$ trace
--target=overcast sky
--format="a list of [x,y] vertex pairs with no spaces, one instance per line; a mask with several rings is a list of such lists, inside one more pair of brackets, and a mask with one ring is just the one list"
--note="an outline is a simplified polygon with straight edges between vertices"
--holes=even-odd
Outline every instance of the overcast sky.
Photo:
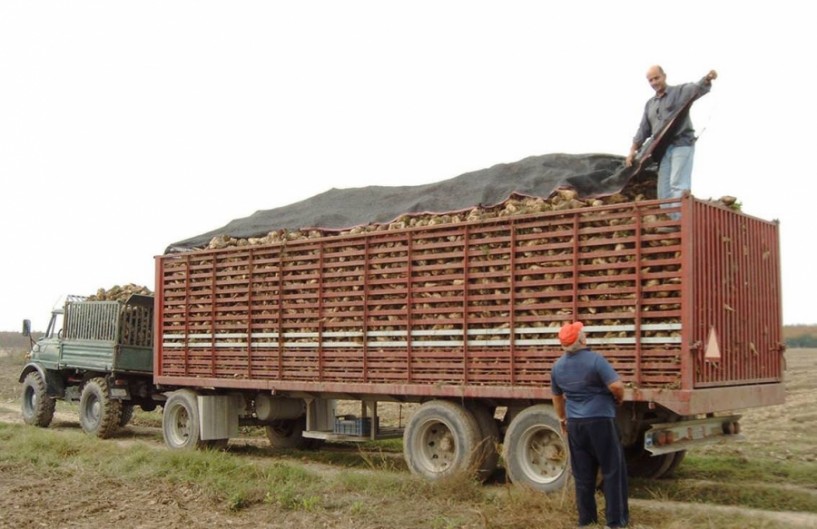
[[696,103],[692,119],[700,135],[691,192],[701,198],[736,195],[748,214],[781,222],[784,324],[816,323],[814,187],[815,52],[817,39],[808,2],[650,2],[302,1],[298,2],[118,1],[4,1],[0,12],[0,330],[19,330],[22,318],[31,318],[35,329],[44,329],[52,306],[61,294],[92,294],[98,289],[131,282],[154,288],[154,259],[168,244],[221,226],[233,219],[305,199],[333,187],[424,184],[535,155],[560,152],[626,154],[646,100],[652,95],[644,73],[655,62],[664,66],[670,84],[696,81],[714,67],[720,74],[710,94]]

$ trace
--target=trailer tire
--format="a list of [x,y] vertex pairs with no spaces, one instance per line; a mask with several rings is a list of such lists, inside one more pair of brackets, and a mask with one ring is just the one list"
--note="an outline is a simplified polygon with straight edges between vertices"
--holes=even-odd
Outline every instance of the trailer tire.
[[624,453],[627,467],[628,475],[632,477],[651,479],[657,479],[663,476],[668,472],[672,465],[676,456],[675,452],[657,455],[654,456],[640,444],[635,444],[624,449]]
[[686,454],[686,450],[680,450],[682,451],[674,452],[675,456],[672,461],[665,473],[661,476],[665,478],[671,477],[675,471],[681,463],[685,458]]
[[411,417],[405,427],[403,444],[404,457],[411,472],[431,480],[449,477],[461,473],[479,473],[480,465],[480,428],[473,414],[461,406],[447,401],[435,400],[424,403]]
[[212,443],[200,440],[200,419],[196,392],[189,390],[180,390],[170,394],[164,405],[162,416],[164,442],[170,449],[191,449],[208,448]]
[[472,413],[477,423],[480,435],[479,438],[480,461],[477,478],[483,481],[487,480],[496,470],[499,458],[498,446],[499,440],[499,428],[497,423],[490,408],[480,403],[473,402],[466,405],[466,409]]
[[118,429],[122,411],[121,401],[110,398],[107,380],[103,377],[97,377],[87,381],[83,386],[80,399],[79,410],[80,425],[85,432],[101,439],[109,438]]
[[271,421],[265,428],[267,437],[272,447],[279,449],[316,449],[322,444],[322,440],[303,437],[303,433],[306,428],[306,416],[302,416],[294,419],[279,419]]
[[560,423],[553,408],[548,405],[535,405],[525,409],[515,416],[508,426],[503,442],[503,453],[507,475],[513,483],[525,486],[541,492],[549,492],[561,490],[567,484],[570,474],[569,452],[566,437],[562,435]]
[[21,410],[23,419],[26,424],[44,428],[49,426],[53,418],[55,409],[56,401],[47,394],[46,384],[39,372],[31,371],[23,381]]

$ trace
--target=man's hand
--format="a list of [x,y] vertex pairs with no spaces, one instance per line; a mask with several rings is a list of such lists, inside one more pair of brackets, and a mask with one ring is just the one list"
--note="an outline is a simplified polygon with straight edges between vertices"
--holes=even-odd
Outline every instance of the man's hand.
[[634,164],[635,158],[641,145],[637,144],[638,143],[633,143],[630,148],[629,153],[625,159],[625,163],[626,167],[630,167]]
[[716,79],[717,79],[718,75],[716,71],[711,69],[705,77],[706,80],[710,82]]

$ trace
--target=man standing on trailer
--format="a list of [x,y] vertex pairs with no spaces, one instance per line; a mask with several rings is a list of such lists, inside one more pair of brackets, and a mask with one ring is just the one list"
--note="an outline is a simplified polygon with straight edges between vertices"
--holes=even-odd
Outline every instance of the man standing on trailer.
[[[633,164],[638,150],[647,139],[658,134],[676,113],[690,100],[699,98],[710,91],[712,81],[717,78],[717,72],[711,69],[698,83],[687,83],[675,86],[668,86],[665,72],[661,66],[655,65],[647,70],[647,80],[656,95],[647,101],[642,118],[625,162],[627,167]],[[657,191],[657,199],[680,198],[684,191],[690,190],[696,136],[688,112],[670,138],[659,164]]]
[[616,420],[616,406],[623,402],[624,386],[617,373],[603,356],[588,349],[582,322],[573,322],[560,328],[559,337],[564,353],[555,363],[551,373],[553,402],[561,423],[563,433],[567,434],[572,472],[574,479],[580,527],[597,524],[597,507],[595,497],[596,477],[600,467],[603,477],[603,489],[606,506],[606,523],[609,528],[624,528],[629,522],[627,470]]

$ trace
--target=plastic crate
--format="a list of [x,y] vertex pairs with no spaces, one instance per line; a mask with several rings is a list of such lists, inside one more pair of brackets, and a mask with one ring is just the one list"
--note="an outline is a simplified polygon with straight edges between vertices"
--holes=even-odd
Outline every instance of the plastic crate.
[[[359,418],[355,416],[345,415],[347,416],[340,416],[335,418],[334,429],[334,433],[338,434],[356,436],[365,436],[370,435],[371,431],[372,418],[370,417]],[[379,417],[377,423],[379,428]]]

